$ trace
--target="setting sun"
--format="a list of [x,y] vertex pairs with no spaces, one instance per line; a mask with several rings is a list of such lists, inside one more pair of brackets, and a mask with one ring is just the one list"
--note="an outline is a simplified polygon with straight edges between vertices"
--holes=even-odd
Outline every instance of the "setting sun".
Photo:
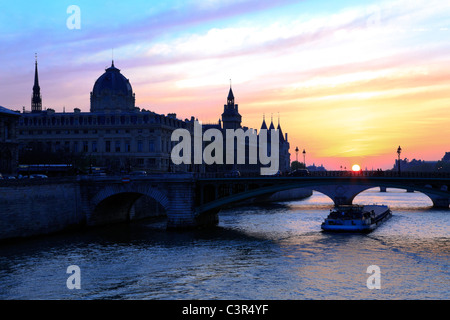
[[362,168],[358,165],[356,164],[352,166],[352,170],[355,172],[362,170],[360,169]]

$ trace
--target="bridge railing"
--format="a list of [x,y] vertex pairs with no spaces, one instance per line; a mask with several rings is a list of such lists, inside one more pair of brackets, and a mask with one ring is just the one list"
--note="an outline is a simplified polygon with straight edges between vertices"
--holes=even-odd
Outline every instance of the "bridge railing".
[[[413,172],[407,171],[399,173],[396,171],[361,171],[357,172],[349,171],[310,171],[309,174],[303,177],[382,177],[391,178],[395,177],[406,178],[427,178],[450,179],[450,172]],[[50,177],[47,179],[0,179],[0,185],[8,185],[21,184],[29,182],[38,183],[80,181],[93,179],[97,180],[108,179],[115,177],[120,180],[122,176],[111,176],[98,177],[94,176],[81,176],[59,177]],[[262,176],[256,172],[242,173],[238,175],[222,172],[193,173],[185,172],[195,179],[207,179],[230,178],[265,178],[290,177],[289,174],[276,175],[272,176]],[[154,176],[164,175],[168,176],[180,174],[181,173],[169,173],[165,172],[160,174],[155,174],[149,175],[149,177]],[[137,178],[145,179],[147,177],[132,177]]]
[[[450,172],[415,172],[409,171],[401,172],[400,174],[396,171],[360,171],[356,172],[352,171],[311,171],[303,177],[383,177],[420,178],[450,178]],[[208,179],[221,178],[243,178],[262,177],[266,178],[275,177],[290,177],[289,174],[285,174],[269,176],[262,176],[257,173],[240,173],[239,176],[228,173],[196,173],[193,175],[197,178],[204,178]]]
[[322,177],[320,176],[329,177],[390,177],[413,178],[450,178],[450,172],[417,172],[407,171],[399,173],[395,171],[360,171],[356,172],[352,171],[314,171],[309,173],[309,177],[310,176]]

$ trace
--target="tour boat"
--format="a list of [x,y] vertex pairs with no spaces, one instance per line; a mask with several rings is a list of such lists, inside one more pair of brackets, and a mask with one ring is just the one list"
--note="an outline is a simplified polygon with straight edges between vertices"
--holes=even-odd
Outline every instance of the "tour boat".
[[338,206],[333,210],[331,210],[329,215],[322,224],[321,227],[324,231],[341,232],[370,232],[377,228],[380,224],[391,217],[392,215],[391,211],[388,206],[382,205],[346,205],[344,206]]

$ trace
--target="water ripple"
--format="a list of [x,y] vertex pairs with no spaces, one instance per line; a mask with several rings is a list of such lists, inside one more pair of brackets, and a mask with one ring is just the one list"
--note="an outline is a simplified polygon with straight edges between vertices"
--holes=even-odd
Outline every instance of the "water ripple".
[[[396,191],[381,193],[371,190],[358,196],[357,203],[383,203],[392,206],[394,216],[390,220],[369,235],[329,234],[320,232],[320,225],[331,207],[330,199],[316,192],[310,199],[271,206],[252,206],[225,210],[220,213],[220,224],[216,229],[178,233],[166,232],[164,223],[144,223],[109,227],[89,232],[52,236],[0,247],[0,299],[278,299],[448,299],[450,279],[450,211],[430,209],[427,198],[420,194],[410,194]],[[66,267],[74,264],[80,266],[82,290],[68,290]],[[378,265],[381,271],[382,290],[369,290],[366,285],[369,265]]]

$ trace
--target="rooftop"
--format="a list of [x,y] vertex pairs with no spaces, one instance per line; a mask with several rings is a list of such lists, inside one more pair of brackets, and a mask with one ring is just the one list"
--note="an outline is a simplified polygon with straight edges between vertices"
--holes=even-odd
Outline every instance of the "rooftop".
[[20,116],[20,114],[11,110],[8,109],[1,106],[0,107],[0,114],[5,114],[9,115]]

